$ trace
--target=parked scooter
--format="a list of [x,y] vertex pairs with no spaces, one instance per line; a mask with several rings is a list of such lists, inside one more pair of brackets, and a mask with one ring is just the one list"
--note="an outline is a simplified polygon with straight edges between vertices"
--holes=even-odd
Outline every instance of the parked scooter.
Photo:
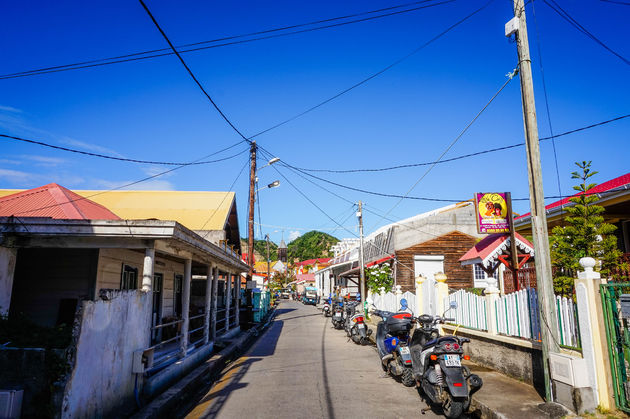
[[373,332],[366,326],[364,316],[363,310],[357,309],[358,306],[360,306],[360,301],[356,307],[354,309],[354,314],[350,318],[350,326],[349,335],[355,344],[364,345],[369,343],[369,337]]
[[410,338],[409,333],[413,325],[414,318],[410,312],[405,311],[407,304],[406,299],[401,299],[401,311],[395,313],[378,310],[373,310],[372,312],[383,319],[377,324],[376,341],[377,349],[381,359],[382,368],[391,375],[400,379],[403,384],[408,387],[413,386],[416,382],[413,375],[411,355],[409,345]]
[[334,328],[337,329],[343,329],[344,315],[344,304],[342,300],[340,301],[335,301],[333,305],[332,312],[332,317],[331,321]]
[[[471,373],[467,367],[461,365],[461,359],[463,355],[463,344],[469,342],[469,339],[450,335],[440,336],[437,325],[446,321],[455,320],[439,316],[424,315],[417,317],[418,326],[414,332],[411,341],[410,346],[413,369],[413,376],[431,403],[441,405],[447,418],[458,418],[469,408],[472,395],[481,388],[483,383],[479,376]],[[451,301],[451,308],[457,308],[457,303]],[[463,359],[469,359],[465,355]]]
[[329,317],[332,315],[331,310],[331,300],[332,299],[328,298],[324,300],[322,311],[325,317]]

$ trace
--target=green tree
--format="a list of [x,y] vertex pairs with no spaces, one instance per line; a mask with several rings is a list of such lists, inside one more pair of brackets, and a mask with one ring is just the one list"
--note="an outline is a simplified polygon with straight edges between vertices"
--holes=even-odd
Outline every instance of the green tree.
[[393,285],[393,280],[391,267],[387,264],[380,265],[375,265],[365,270],[367,289],[373,293],[379,293],[381,287],[384,287],[386,291],[390,291]]
[[339,242],[339,239],[325,233],[317,231],[311,231],[294,240],[288,244],[288,259],[291,264],[294,259],[304,260],[330,257],[329,251],[331,246]]
[[572,188],[581,194],[568,200],[574,204],[564,209],[569,215],[563,220],[567,225],[554,227],[550,236],[551,254],[552,263],[557,269],[554,279],[554,289],[557,294],[568,295],[572,294],[575,273],[580,269],[579,260],[583,257],[593,257],[599,261],[597,269],[604,277],[610,274],[612,269],[618,265],[621,254],[617,247],[617,237],[612,234],[616,228],[613,224],[605,223],[602,214],[605,210],[602,206],[594,204],[600,199],[595,195],[588,192],[598,184],[590,183],[589,179],[599,172],[591,170],[591,161],[575,162],[581,171],[572,172],[572,179],[578,179],[582,182]]

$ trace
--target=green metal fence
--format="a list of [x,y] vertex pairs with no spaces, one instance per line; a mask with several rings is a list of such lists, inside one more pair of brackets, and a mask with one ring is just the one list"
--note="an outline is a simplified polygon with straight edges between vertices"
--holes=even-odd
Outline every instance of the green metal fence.
[[630,384],[629,380],[630,374],[630,319],[624,317],[621,312],[620,297],[625,294],[630,294],[630,282],[623,283],[610,283],[600,285],[600,292],[602,300],[608,347],[611,365],[613,386],[616,405],[621,410],[630,413]]

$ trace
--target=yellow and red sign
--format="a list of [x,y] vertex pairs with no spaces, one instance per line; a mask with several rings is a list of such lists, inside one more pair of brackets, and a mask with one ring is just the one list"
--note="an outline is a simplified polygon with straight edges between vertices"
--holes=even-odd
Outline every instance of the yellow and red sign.
[[475,193],[475,200],[477,216],[477,225],[479,234],[502,233],[506,233],[510,232],[509,218],[508,213],[508,198],[506,193]]

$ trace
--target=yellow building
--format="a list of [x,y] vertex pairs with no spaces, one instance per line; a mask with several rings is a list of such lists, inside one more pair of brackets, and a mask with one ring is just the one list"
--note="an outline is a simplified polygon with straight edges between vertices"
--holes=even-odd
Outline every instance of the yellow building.
[[[196,232],[206,239],[216,244],[223,244],[223,240],[241,254],[238,219],[234,192],[186,191],[141,191],[121,190],[117,191],[87,190],[72,190],[76,193],[106,207],[123,219],[131,220],[146,219],[173,220]],[[21,190],[0,190],[0,197],[22,191]],[[29,214],[13,214],[18,217]]]

